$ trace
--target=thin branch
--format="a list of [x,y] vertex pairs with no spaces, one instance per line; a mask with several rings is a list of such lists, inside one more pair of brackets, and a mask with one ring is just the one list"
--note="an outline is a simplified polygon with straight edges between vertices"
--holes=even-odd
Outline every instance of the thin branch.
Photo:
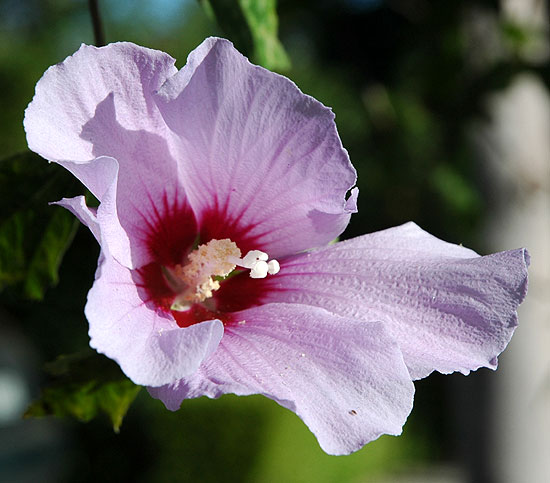
[[105,45],[105,39],[103,27],[100,13],[99,9],[98,0],[88,0],[90,14],[93,26],[95,45],[98,47]]

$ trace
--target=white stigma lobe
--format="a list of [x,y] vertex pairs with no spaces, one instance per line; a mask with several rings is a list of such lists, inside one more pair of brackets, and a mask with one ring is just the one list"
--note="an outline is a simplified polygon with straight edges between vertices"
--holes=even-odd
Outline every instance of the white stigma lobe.
[[268,255],[262,251],[256,250],[251,250],[241,259],[233,260],[236,265],[251,270],[250,275],[251,278],[265,278],[268,274],[273,275],[279,272],[280,266],[277,260],[273,259],[268,262]]

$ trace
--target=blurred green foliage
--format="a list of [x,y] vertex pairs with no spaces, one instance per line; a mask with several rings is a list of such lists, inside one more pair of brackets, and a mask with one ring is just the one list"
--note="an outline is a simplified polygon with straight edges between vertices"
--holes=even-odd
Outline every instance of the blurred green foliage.
[[121,371],[116,362],[99,355],[91,349],[87,349],[78,353],[60,356],[53,362],[46,364],[45,369],[51,380],[42,390],[40,398],[33,402],[24,414],[24,418],[41,417],[52,415],[59,417],[72,416],[83,422],[87,422],[102,412],[108,414],[115,433],[119,432],[122,421],[130,405],[134,400],[141,388],[132,383]]
[[47,206],[49,201],[72,195],[79,184],[70,173],[55,165],[49,165],[36,154],[27,152],[0,160],[0,192],[3,200],[0,206],[0,292],[7,286],[15,286],[24,297],[38,300],[42,299],[48,287],[58,282],[58,269],[64,254],[72,240],[79,222],[67,211],[58,207]]
[[[359,208],[344,238],[413,220],[435,235],[482,251],[485,245],[478,235],[489,193],[470,138],[473,121],[485,117],[486,97],[507,86],[518,72],[533,71],[549,82],[549,65],[529,62],[521,54],[535,34],[501,18],[497,1],[485,0],[454,2],[427,1],[335,0],[329,2],[280,0],[275,11],[275,0],[209,0],[210,18],[198,2],[179,0],[138,0],[131,2],[101,1],[107,41],[127,40],[171,53],[182,67],[187,54],[208,35],[225,35],[259,64],[285,72],[304,91],[333,108],[340,135],[359,174]],[[383,437],[348,458],[337,458],[324,455],[311,434],[294,414],[261,397],[186,400],[179,412],[171,413],[142,390],[117,436],[102,419],[83,425],[63,423],[70,432],[73,467],[67,468],[67,481],[194,481],[306,482],[357,481],[456,456],[456,444],[448,437],[452,426],[445,403],[447,379],[433,378],[419,382],[415,408],[401,438]],[[47,206],[47,202],[79,193],[80,187],[59,168],[26,153],[0,161],[0,283],[19,282],[18,288],[0,293],[0,302],[17,321],[44,361],[88,346],[83,306],[93,279],[98,249],[95,240],[82,228],[68,251],[55,288],[57,265],[74,233],[74,219],[58,207]],[[94,43],[86,0],[0,0],[0,127],[0,159],[26,150],[22,121],[24,109],[32,97],[35,84],[46,68],[76,51],[81,42]],[[58,399],[46,390],[33,410],[42,413],[70,413],[85,421],[100,410],[109,413],[116,428],[138,389],[129,383],[122,394],[108,384],[123,384],[118,375],[90,384],[93,377],[62,386],[67,406],[56,407]],[[52,368],[62,380],[67,361],[79,364],[79,359],[65,359]],[[473,21],[487,21],[480,39],[471,28]],[[36,299],[45,296],[43,303],[21,301],[21,293]]]

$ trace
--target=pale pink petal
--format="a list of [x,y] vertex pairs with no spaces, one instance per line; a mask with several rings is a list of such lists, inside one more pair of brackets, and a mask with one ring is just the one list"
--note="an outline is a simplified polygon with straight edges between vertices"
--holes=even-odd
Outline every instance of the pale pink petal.
[[162,399],[169,409],[177,410],[183,399],[202,396],[215,397],[228,393],[243,395],[259,393],[271,398],[297,414],[317,437],[322,448],[330,454],[346,454],[356,450],[382,434],[399,434],[412,406],[414,388],[398,347],[380,323],[366,323],[339,317],[318,308],[288,304],[269,304],[235,313],[235,320],[241,322],[227,327],[224,336],[217,350],[201,367],[196,375],[168,386],[150,389],[152,396]]
[[98,351],[115,360],[130,379],[138,385],[158,386],[172,382],[195,373],[201,364],[216,348],[223,335],[223,324],[218,320],[206,321],[187,328],[179,328],[171,316],[146,299],[144,292],[140,287],[138,274],[124,267],[111,257],[103,252],[100,259],[95,282],[89,293],[85,313],[89,323],[90,345]]
[[[175,73],[174,60],[166,54],[127,43],[118,43],[98,48],[83,45],[77,53],[47,71],[37,85],[35,97],[26,111],[25,122],[29,147],[47,159],[61,163],[84,183],[101,202],[109,188],[112,194],[109,228],[105,233],[111,254],[121,263],[130,268],[141,266],[151,261],[150,251],[144,241],[147,223],[163,217],[167,209],[179,204],[184,199],[178,176],[177,163],[169,151],[166,136],[170,135],[152,97],[154,92],[167,77]],[[117,171],[116,186],[111,186]],[[110,236],[115,233],[118,240]]]
[[93,159],[86,163],[78,163],[71,161],[59,161],[58,163],[75,175],[78,179],[86,181],[86,186],[97,199],[101,201],[108,190],[116,180],[119,169],[119,164],[117,160],[111,157],[104,156]]
[[284,261],[278,274],[266,280],[262,288],[262,301],[267,302],[286,302],[318,306],[339,315],[367,321],[380,320],[398,343],[413,379],[423,378],[435,370],[444,373],[459,371],[465,374],[480,367],[496,368],[498,356],[507,345],[517,324],[517,308],[526,294],[528,254],[522,249],[481,257],[469,249],[441,241],[411,223],[405,225],[343,242]]
[[191,205],[197,216],[204,238],[221,238],[233,235],[247,240],[247,248],[260,248],[275,257],[328,243],[344,230],[355,207],[356,191],[346,203],[346,195],[355,183],[356,175],[337,134],[332,111],[314,99],[305,95],[288,79],[251,64],[228,41],[221,39],[208,39],[191,54],[187,65],[160,88],[157,97],[159,107],[168,125],[177,136],[171,140],[174,151],[179,151],[181,178]]
[[[134,261],[137,255],[142,265],[151,259],[145,240],[146,221],[143,216],[134,223],[130,223],[128,231],[123,228],[120,221],[125,216],[119,217],[118,211],[117,194],[119,175],[119,162],[112,157],[99,157],[87,163],[77,163],[66,161],[60,163],[80,178],[86,178],[89,182],[89,189],[102,202],[94,215],[96,226],[92,231],[96,237],[120,263],[127,267],[135,266]],[[68,208],[87,226],[85,215],[81,210],[75,213],[76,206],[73,202]],[[137,242],[131,244],[131,235]],[[149,202],[145,200],[146,207]],[[101,233],[101,237],[97,236]]]
[[100,228],[97,220],[96,209],[88,207],[84,195],[71,198],[64,198],[59,201],[51,203],[65,208],[75,215],[81,223],[88,227],[98,242],[101,242],[101,237]]
[[108,123],[102,129],[99,125],[87,135],[83,132],[87,123],[97,115],[97,106],[109,96],[113,95],[113,107],[118,123],[125,129],[133,131],[144,130],[153,132],[164,126],[152,101],[152,94],[166,79],[178,71],[174,66],[175,60],[167,54],[122,41],[99,48],[83,44],[78,51],[63,62],[49,68],[37,84],[35,96],[26,111],[24,123],[30,148],[45,158],[53,161],[66,160],[78,162],[86,162],[98,156],[94,151],[96,139],[104,136],[112,142],[116,142],[109,130],[114,119],[107,119]]
[[[181,210],[188,204],[178,174],[177,162],[170,152],[166,141],[159,129],[155,132],[143,129],[136,131],[126,129],[121,125],[115,107],[116,96],[110,95],[99,104],[94,118],[88,122],[84,128],[85,133],[90,133],[94,140],[94,154],[101,159],[108,157],[116,160],[118,169],[114,171],[116,179],[104,177],[105,183],[98,215],[109,251],[118,261],[129,268],[141,267],[155,259],[146,241],[151,234],[151,227],[167,220],[172,212]],[[74,164],[70,167],[68,163],[62,163],[78,175],[85,171],[83,167],[77,172]],[[151,105],[151,111],[156,112],[155,107]],[[96,159],[87,164],[97,163]],[[108,217],[101,216],[108,213]]]

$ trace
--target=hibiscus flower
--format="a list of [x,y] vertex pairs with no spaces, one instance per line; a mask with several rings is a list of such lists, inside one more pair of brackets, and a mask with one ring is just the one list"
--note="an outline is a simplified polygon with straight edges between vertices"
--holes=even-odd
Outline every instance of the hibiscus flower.
[[526,294],[528,254],[522,249],[481,257],[467,248],[440,241],[412,223],[332,245],[356,210],[356,174],[338,136],[331,110],[301,92],[290,80],[251,64],[224,39],[209,38],[190,54],[186,65],[178,72],[170,55],[123,42],[99,48],[84,45],[72,56],[47,71],[36,86],[36,93],[24,116],[29,148],[71,171],[100,201],[98,209],[87,207],[83,196],[59,201],[89,227],[101,246],[97,274],[85,308],[92,347],[118,362],[125,374],[175,411],[184,399],[202,396],[263,394],[299,415],[317,437],[322,448],[330,454],[348,454],[384,433],[399,434],[413,404],[414,381],[436,371],[446,373],[496,367],[498,354],[506,347],[517,324],[516,308]]

